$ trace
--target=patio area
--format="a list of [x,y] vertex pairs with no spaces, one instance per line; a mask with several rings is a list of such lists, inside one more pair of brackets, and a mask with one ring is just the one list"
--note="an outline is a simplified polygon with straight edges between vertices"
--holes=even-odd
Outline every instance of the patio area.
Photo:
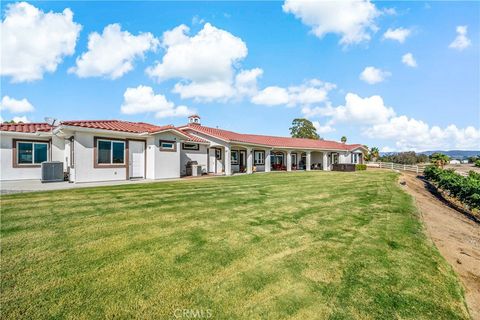
[[156,180],[148,179],[140,179],[122,180],[98,182],[78,183],[70,183],[66,181],[62,182],[55,182],[43,183],[39,180],[18,180],[4,181],[0,182],[0,195],[28,192],[36,192],[56,190],[62,190],[80,188],[120,185],[129,184],[150,183],[166,181],[170,181],[211,178],[220,176],[222,175],[202,175],[204,176],[194,177],[190,176],[186,177],[167,179],[160,179]]

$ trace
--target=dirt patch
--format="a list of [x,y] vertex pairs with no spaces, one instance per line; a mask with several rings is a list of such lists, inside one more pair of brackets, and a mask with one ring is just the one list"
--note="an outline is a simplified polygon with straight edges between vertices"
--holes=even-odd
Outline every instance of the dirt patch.
[[470,171],[473,171],[479,173],[480,173],[480,167],[476,167],[472,164],[465,164],[451,165],[449,164],[445,166],[445,169],[453,169],[458,173],[462,174],[463,175],[468,175],[469,170]]
[[402,187],[415,198],[416,204],[420,211],[428,234],[435,244],[441,253],[459,275],[465,289],[465,294],[470,313],[473,319],[480,319],[480,225],[438,199],[431,193],[427,189],[424,182],[413,174],[403,172],[400,181],[406,183]]

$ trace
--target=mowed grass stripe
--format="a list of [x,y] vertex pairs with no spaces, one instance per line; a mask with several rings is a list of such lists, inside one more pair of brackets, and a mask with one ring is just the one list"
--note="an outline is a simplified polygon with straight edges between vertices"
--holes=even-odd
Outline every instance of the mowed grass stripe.
[[164,318],[172,318],[176,309],[209,309],[216,319],[342,318],[468,319],[461,288],[451,269],[426,239],[411,199],[397,187],[395,174],[374,172],[338,173],[330,172],[263,174],[161,183],[141,184],[2,196],[2,296],[2,318]]

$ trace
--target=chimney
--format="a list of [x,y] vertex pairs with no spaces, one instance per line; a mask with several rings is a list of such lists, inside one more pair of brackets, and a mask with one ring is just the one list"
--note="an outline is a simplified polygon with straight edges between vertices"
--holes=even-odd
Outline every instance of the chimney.
[[200,120],[200,116],[196,114],[194,114],[190,116],[189,115],[188,120],[189,124],[192,124],[201,125]]

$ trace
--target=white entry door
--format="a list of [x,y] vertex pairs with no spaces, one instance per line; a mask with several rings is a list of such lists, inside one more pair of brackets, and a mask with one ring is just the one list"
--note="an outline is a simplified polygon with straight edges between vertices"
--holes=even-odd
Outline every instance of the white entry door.
[[129,141],[129,174],[130,178],[144,178],[145,166],[145,146],[143,141]]

